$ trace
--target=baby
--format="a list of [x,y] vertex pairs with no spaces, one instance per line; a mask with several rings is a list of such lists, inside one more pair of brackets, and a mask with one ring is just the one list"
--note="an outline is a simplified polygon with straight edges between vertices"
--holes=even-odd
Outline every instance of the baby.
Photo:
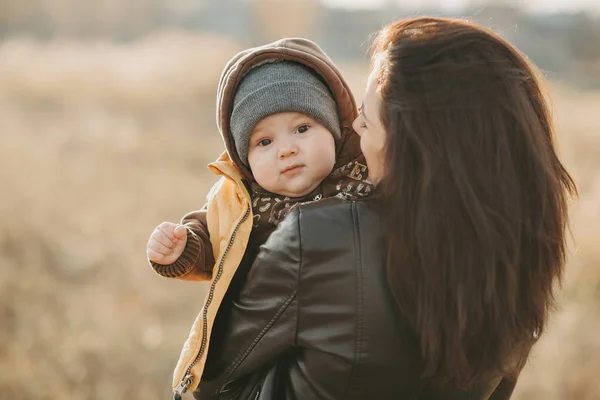
[[[208,168],[222,177],[211,190],[207,203],[201,210],[192,212],[183,217],[181,224],[163,222],[152,233],[147,245],[147,256],[154,270],[162,276],[190,280],[211,280],[206,301],[187,341],[176,369],[173,383],[176,396],[196,386],[201,375],[216,312],[237,268],[249,268],[261,245],[294,205],[333,196],[351,198],[368,195],[372,188],[368,180],[366,166],[359,148],[358,136],[350,128],[356,108],[348,87],[331,61],[317,45],[305,39],[285,39],[239,53],[226,66],[219,85],[218,120],[227,151]],[[289,53],[273,52],[282,48],[290,49]]]

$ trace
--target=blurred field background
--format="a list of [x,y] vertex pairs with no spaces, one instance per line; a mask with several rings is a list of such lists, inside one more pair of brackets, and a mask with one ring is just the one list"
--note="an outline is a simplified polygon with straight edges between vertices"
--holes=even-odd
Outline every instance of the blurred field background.
[[145,243],[153,228],[163,220],[177,221],[186,211],[201,207],[214,178],[205,167],[222,151],[222,143],[214,123],[217,79],[226,61],[240,49],[286,36],[305,36],[316,40],[335,59],[360,100],[368,68],[365,56],[369,34],[396,17],[412,14],[472,15],[519,45],[546,72],[554,108],[561,155],[579,185],[581,196],[571,211],[573,237],[565,283],[559,295],[559,308],[520,379],[514,399],[600,399],[600,105],[600,23],[594,7],[537,14],[523,2],[492,7],[479,0],[461,12],[440,7],[444,2],[429,2],[426,9],[401,9],[392,1],[370,10],[326,9],[316,1],[132,1],[104,1],[94,5],[62,0],[44,2],[0,0],[0,399],[112,399],[170,399],[171,374],[187,332],[201,306],[206,286],[158,278],[145,263]]

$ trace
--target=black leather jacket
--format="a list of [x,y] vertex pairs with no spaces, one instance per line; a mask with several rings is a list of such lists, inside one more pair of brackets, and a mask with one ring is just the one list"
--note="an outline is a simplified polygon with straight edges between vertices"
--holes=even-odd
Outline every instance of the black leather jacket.
[[[467,392],[451,388],[438,389],[428,381],[421,379],[422,364],[417,337],[399,312],[389,291],[386,278],[384,239],[377,214],[365,203],[332,199],[301,206],[290,213],[266,242],[250,268],[240,269],[219,311],[213,334],[205,372],[194,394],[197,399],[444,399],[507,399],[511,395],[518,373]],[[262,393],[268,385],[269,393]]]

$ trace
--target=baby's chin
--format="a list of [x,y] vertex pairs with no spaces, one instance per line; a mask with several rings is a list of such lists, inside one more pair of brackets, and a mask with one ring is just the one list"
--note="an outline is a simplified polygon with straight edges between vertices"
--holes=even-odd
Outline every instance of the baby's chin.
[[310,187],[296,188],[291,189],[284,191],[278,194],[294,199],[295,198],[300,198],[304,197],[308,195],[316,189],[319,185],[318,182],[317,184],[309,186]]

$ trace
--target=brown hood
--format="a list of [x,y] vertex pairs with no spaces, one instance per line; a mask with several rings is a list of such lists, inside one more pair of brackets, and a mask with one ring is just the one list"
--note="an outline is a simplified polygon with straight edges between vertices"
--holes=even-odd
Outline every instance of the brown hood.
[[301,63],[317,72],[325,81],[328,85],[338,106],[342,136],[338,146],[336,167],[342,166],[349,161],[355,159],[360,153],[359,136],[352,130],[352,123],[357,115],[357,107],[353,96],[347,83],[336,66],[317,44],[307,39],[301,38],[285,38],[265,45],[245,50],[237,54],[228,62],[223,71],[220,78],[217,95],[217,124],[224,141],[229,156],[245,178],[249,181],[253,181],[252,175],[249,170],[240,160],[235,149],[230,131],[229,122],[233,104],[233,98],[242,77],[254,66],[269,60],[277,59],[294,61]]

